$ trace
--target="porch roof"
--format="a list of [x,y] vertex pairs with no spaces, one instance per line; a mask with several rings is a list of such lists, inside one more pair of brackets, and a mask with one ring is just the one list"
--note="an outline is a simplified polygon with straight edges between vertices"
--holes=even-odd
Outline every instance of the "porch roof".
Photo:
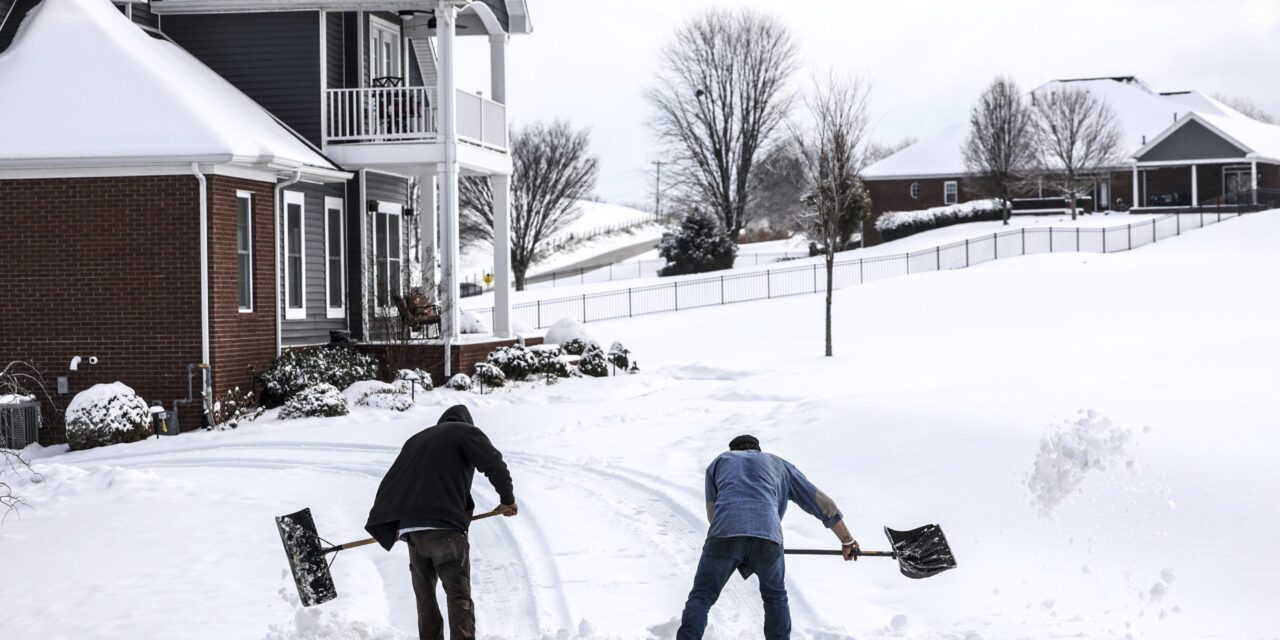
[[[1240,115],[1228,116],[1192,112],[1172,125],[1134,154],[1134,159],[1139,166],[1158,164],[1190,164],[1200,161],[1266,161],[1280,164],[1280,127]],[[1241,157],[1233,158],[1217,154],[1213,157],[1199,158],[1186,158],[1176,161],[1154,158],[1153,151],[1181,132],[1189,131],[1198,124],[1222,142],[1241,151]]]
[[316,181],[345,180],[350,176],[243,93],[178,46],[153,36],[134,25],[108,0],[44,0],[25,17],[12,45],[0,57],[0,137],[0,167],[24,168],[41,167],[129,166],[191,162],[235,164],[278,174],[297,171]]

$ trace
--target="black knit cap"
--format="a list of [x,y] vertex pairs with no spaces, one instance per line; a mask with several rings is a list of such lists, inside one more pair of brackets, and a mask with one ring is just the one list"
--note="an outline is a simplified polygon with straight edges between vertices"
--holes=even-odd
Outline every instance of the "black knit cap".
[[731,440],[728,447],[732,451],[754,450],[761,451],[759,440],[753,436],[749,435],[741,435]]

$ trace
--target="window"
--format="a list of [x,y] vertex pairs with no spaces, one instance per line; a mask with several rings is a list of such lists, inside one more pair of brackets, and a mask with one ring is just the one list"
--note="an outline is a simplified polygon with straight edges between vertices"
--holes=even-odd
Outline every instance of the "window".
[[390,307],[392,296],[401,296],[402,278],[402,257],[401,220],[402,206],[397,204],[379,202],[374,221],[375,281],[376,302],[379,307]]
[[237,211],[236,229],[237,277],[238,303],[240,311],[249,312],[253,311],[252,252],[252,196],[251,192],[237,191],[236,195]]
[[944,204],[950,205],[958,203],[958,185],[956,181],[946,181],[944,184]]
[[397,26],[389,22],[370,15],[369,22],[369,41],[368,58],[370,87],[374,79],[386,77],[400,77],[400,33]]
[[920,186],[918,182],[913,182],[910,186],[910,197],[913,199],[919,199],[920,195]]
[[305,227],[304,196],[301,192],[286,191],[284,195],[285,205],[285,237],[286,305],[285,318],[290,319],[306,319],[305,298],[305,251],[304,247]]
[[343,199],[334,197],[325,197],[326,284],[327,318],[345,318],[345,307],[344,230]]

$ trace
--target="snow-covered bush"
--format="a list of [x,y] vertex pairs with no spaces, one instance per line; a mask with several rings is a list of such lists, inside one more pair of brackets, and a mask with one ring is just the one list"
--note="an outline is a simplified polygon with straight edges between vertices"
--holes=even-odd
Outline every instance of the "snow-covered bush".
[[1003,216],[1002,206],[999,199],[984,199],[971,201],[954,205],[936,207],[914,211],[893,211],[882,214],[875,222],[875,226],[884,241],[889,241],[912,235],[920,232],[966,222],[1000,220]]
[[738,246],[728,237],[717,215],[695,208],[683,217],[679,227],[674,231],[663,234],[658,253],[668,264],[659,271],[660,276],[691,274],[733,268]]
[[242,391],[239,387],[235,387],[216,399],[212,408],[212,428],[221,429],[230,429],[255,420],[263,414],[265,409],[259,405],[251,390]]
[[571,373],[569,365],[561,359],[558,349],[548,349],[537,352],[537,373],[541,376],[552,382],[560,378],[570,377]]
[[448,389],[459,391],[469,391],[472,387],[472,382],[469,376],[462,373],[458,373],[451,378],[444,386]]
[[567,341],[560,345],[563,352],[568,355],[573,355],[580,356],[584,354],[590,344],[595,344],[594,341],[586,341],[575,338]]
[[608,361],[619,370],[626,372],[631,365],[630,352],[620,341],[614,341],[611,346],[607,356]]
[[605,377],[609,375],[608,363],[604,351],[594,342],[589,345],[579,361],[578,366],[578,370],[583,374],[594,377]]
[[264,384],[263,405],[269,408],[280,406],[296,394],[318,383],[326,383],[338,389],[344,389],[359,380],[376,379],[378,367],[374,357],[346,346],[331,345],[322,347],[290,350],[276,357],[260,377]]
[[460,315],[460,321],[459,332],[463,334],[485,334],[490,333],[490,329],[487,324],[483,321],[475,314],[471,312],[462,312]]
[[280,419],[291,419],[307,417],[335,417],[349,414],[347,400],[340,391],[332,385],[327,383],[318,383],[296,394],[287,401],[279,413]]
[[364,406],[395,411],[405,411],[413,406],[413,401],[406,388],[374,380],[355,382],[343,391],[343,395],[349,406]]
[[557,344],[562,346],[575,341],[584,345],[592,339],[583,324],[572,318],[562,318],[553,324],[548,330],[544,338],[544,344]]
[[78,450],[120,443],[133,442],[144,439],[153,433],[152,418],[146,402],[129,387],[119,382],[105,384],[97,384],[76,395],[68,406],[66,412],[66,437],[71,450]]
[[402,369],[397,372],[395,386],[403,393],[411,393],[411,387],[415,387],[424,391],[431,391],[433,388],[433,382],[431,374],[425,370],[413,368],[415,369]]
[[488,363],[476,363],[475,370],[472,380],[473,388],[478,387],[479,392],[505,387],[507,382],[507,377],[499,367]]
[[524,346],[518,344],[507,347],[499,347],[488,355],[487,363],[500,369],[507,380],[522,381],[537,372],[538,363],[534,353]]

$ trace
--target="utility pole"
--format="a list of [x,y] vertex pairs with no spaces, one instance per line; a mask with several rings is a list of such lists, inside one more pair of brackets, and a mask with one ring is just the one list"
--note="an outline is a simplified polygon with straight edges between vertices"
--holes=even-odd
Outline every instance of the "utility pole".
[[652,161],[656,168],[655,181],[655,217],[660,218],[661,216],[661,170],[664,163],[663,161]]

